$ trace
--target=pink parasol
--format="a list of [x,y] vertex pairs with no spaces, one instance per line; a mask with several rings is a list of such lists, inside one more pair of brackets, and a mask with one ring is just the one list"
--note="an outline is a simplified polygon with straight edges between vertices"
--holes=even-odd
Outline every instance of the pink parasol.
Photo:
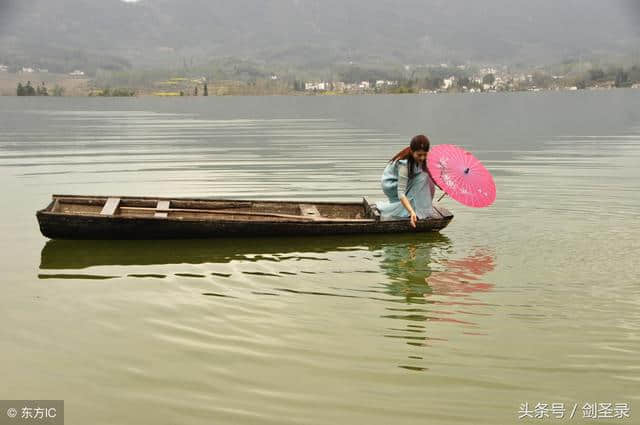
[[496,195],[496,188],[491,174],[471,153],[455,145],[444,144],[433,147],[429,152],[427,158],[427,167],[432,178],[439,187],[447,194],[462,204],[473,207],[485,207],[490,205],[494,202]]

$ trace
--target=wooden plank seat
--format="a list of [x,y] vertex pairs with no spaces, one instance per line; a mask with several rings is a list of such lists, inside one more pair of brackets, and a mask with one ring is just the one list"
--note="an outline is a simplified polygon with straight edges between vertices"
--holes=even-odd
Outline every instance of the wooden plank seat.
[[113,197],[109,197],[105,203],[100,213],[102,215],[114,215],[119,206],[120,202],[120,198]]
[[315,205],[311,204],[300,204],[299,206],[302,216],[307,217],[315,218],[319,218],[322,216],[321,215],[319,211]]
[[163,218],[167,218],[169,213],[165,210],[168,210],[170,206],[170,201],[168,200],[159,200],[157,205],[156,210],[160,210],[155,212],[154,217]]

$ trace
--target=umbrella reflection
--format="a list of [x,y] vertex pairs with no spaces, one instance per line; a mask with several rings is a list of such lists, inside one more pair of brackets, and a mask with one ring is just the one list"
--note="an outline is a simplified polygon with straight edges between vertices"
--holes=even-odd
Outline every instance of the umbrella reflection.
[[446,271],[437,271],[431,274],[427,279],[428,285],[432,288],[434,294],[453,296],[463,296],[476,292],[488,292],[493,288],[494,284],[479,281],[483,275],[494,270],[495,266],[493,255],[486,250],[479,249],[469,256],[462,259],[446,259],[440,262],[440,265],[445,267]]

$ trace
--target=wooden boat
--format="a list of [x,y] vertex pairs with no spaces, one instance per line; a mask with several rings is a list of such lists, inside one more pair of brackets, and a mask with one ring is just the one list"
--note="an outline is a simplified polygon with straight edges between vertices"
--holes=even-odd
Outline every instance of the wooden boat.
[[436,216],[418,221],[416,229],[410,227],[407,220],[381,220],[376,207],[365,199],[361,202],[313,202],[172,198],[112,196],[53,195],[50,204],[36,213],[42,235],[52,239],[153,239],[204,238],[238,236],[275,236],[425,232],[439,231],[448,225],[454,216],[443,207],[434,207]]

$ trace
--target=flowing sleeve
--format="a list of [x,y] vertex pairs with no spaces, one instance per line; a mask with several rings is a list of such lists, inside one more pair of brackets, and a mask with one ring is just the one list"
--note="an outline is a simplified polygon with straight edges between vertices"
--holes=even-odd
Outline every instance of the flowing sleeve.
[[431,174],[428,174],[428,178],[429,188],[431,195],[432,200],[435,194],[435,185],[433,180],[430,175]]
[[400,162],[398,165],[398,174],[397,191],[398,199],[401,199],[407,195],[405,195],[408,181],[408,164]]

